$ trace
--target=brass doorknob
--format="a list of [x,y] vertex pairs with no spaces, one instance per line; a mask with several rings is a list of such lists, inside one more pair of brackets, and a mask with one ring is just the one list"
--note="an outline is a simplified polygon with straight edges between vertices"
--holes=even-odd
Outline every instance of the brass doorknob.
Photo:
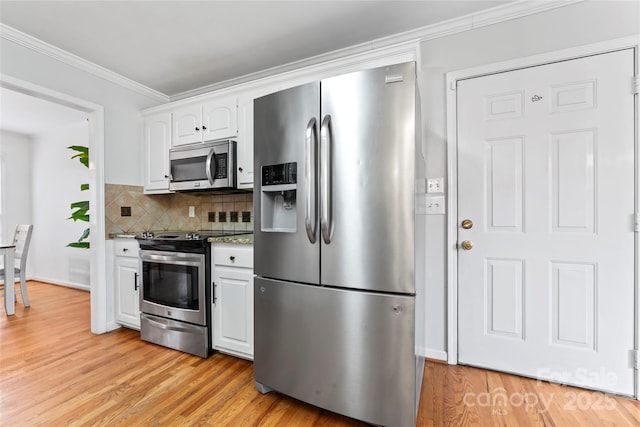
[[462,249],[467,250],[471,250],[473,246],[472,242],[468,240],[463,240],[460,245]]
[[466,229],[470,229],[473,227],[473,223],[472,221],[468,219],[464,219],[461,223],[462,228]]

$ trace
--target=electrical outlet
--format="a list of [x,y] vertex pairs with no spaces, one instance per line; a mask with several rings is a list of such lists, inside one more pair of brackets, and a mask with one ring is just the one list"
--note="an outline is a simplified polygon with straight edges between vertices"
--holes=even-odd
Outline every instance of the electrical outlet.
[[428,179],[427,182],[427,193],[442,193],[444,192],[443,187],[444,182],[444,178],[440,177],[442,178],[436,178]]
[[431,215],[438,214],[445,214],[445,200],[444,196],[432,196],[426,198],[426,213]]
[[191,217],[195,217],[195,207],[193,206],[189,206],[188,212],[188,216]]

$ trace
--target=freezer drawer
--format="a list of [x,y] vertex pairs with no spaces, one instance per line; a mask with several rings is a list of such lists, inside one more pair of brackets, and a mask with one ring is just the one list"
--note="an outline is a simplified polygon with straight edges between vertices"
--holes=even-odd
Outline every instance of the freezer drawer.
[[254,374],[259,389],[264,386],[317,406],[377,425],[396,426],[414,426],[416,410],[416,360],[414,348],[415,297],[372,293],[314,286],[256,278],[255,283],[255,341]]

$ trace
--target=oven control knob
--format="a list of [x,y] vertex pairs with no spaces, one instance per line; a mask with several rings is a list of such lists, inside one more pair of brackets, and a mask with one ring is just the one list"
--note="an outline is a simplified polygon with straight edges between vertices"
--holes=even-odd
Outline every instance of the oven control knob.
[[194,240],[198,240],[200,237],[201,236],[197,233],[193,233],[192,236],[192,237]]
[[186,235],[186,239],[188,240],[192,240],[193,238],[193,234],[191,233],[187,233]]

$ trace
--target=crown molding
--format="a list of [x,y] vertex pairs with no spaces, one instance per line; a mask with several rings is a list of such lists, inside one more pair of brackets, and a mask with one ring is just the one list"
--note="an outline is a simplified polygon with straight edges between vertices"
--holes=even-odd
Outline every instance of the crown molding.
[[4,24],[0,23],[0,37],[13,42],[124,87],[163,103],[180,100],[199,95],[294,71],[311,67],[316,65],[395,46],[426,41],[507,21],[585,1],[586,0],[565,0],[543,1],[520,0],[504,5],[438,23],[417,29],[374,40],[268,69],[209,85],[171,95],[164,94],[89,61],[40,40]]
[[422,42],[483,27],[555,9],[582,2],[586,0],[557,0],[549,1],[527,0],[517,0],[517,1],[463,16],[440,22],[432,25],[401,33],[377,40],[375,43],[388,43],[393,42],[397,43],[404,39],[416,39]]
[[95,76],[99,77],[157,101],[164,103],[169,102],[170,98],[165,94],[150,88],[110,70],[57,47],[47,43],[7,25],[0,23],[0,37],[7,40],[54,59]]
[[430,40],[475,29],[507,21],[585,1],[586,0],[555,0],[551,1],[517,0],[517,1],[416,29],[337,50],[274,67],[209,85],[171,95],[170,100],[175,101],[215,91],[282,74],[328,62],[354,55],[358,55],[386,48]]

